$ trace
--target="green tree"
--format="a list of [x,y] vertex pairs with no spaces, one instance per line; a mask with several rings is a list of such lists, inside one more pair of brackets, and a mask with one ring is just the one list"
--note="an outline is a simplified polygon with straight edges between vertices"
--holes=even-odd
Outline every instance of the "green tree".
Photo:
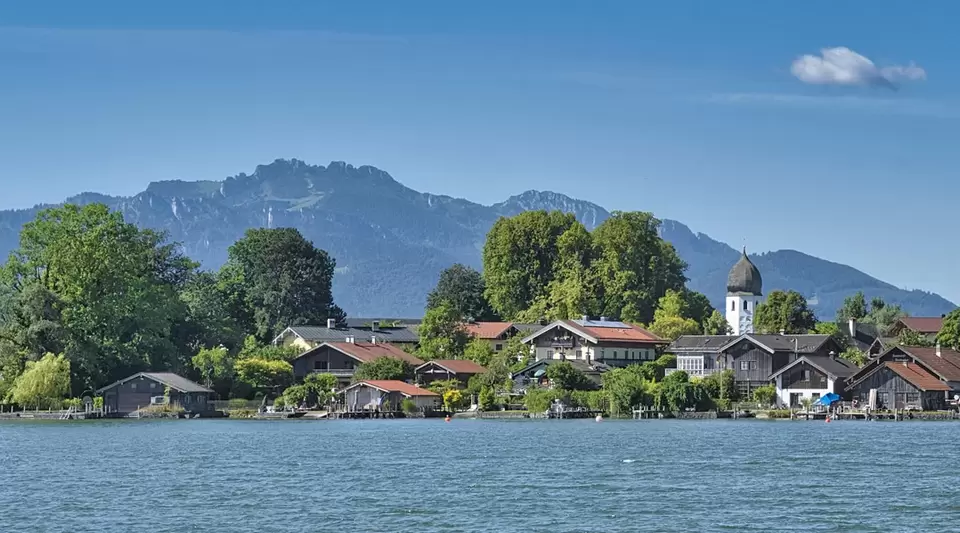
[[870,310],[867,315],[863,318],[862,322],[868,324],[873,324],[877,329],[881,336],[889,336],[893,328],[901,318],[908,316],[899,305],[887,305],[882,298],[877,297],[871,300]]
[[248,359],[252,358],[268,360],[285,361],[289,362],[295,359],[300,354],[300,350],[294,346],[289,346],[260,343],[255,336],[250,335],[245,338],[242,346],[237,355],[237,359]]
[[200,374],[205,383],[208,387],[212,387],[215,381],[219,381],[228,379],[232,377],[234,372],[234,360],[227,348],[223,346],[212,348],[202,348],[192,359],[192,365]]
[[729,335],[732,333],[732,329],[723,314],[719,310],[714,310],[705,321],[703,325],[703,333],[706,335]]
[[486,298],[494,310],[504,319],[511,320],[529,307],[539,298],[546,298],[549,284],[555,277],[556,262],[559,255],[558,238],[570,228],[579,224],[573,215],[559,212],[529,211],[513,217],[502,217],[496,222],[487,235],[483,251],[483,272]]
[[435,288],[429,294],[427,300],[427,310],[446,304],[459,316],[468,320],[485,321],[496,320],[496,315],[484,297],[485,285],[481,274],[473,268],[460,264],[456,264],[441,272],[439,280]]
[[830,335],[837,343],[842,348],[847,347],[851,341],[849,334],[838,324],[834,322],[817,322],[813,328],[812,333],[824,335]]
[[[585,314],[589,315],[599,313],[598,282],[595,271],[592,267],[595,253],[591,234],[579,223],[571,226],[558,237],[557,242],[558,253],[554,271],[554,277],[548,285],[546,298],[536,299],[528,312],[521,315],[527,321],[534,322],[540,318],[555,319],[566,319],[577,318]],[[529,316],[532,309],[536,316]]]
[[245,303],[253,322],[249,327],[261,341],[267,342],[288,326],[324,323],[329,317],[341,322],[346,316],[334,303],[331,288],[336,261],[324,251],[317,248],[294,228],[264,229],[249,229],[243,238],[230,247],[224,273],[238,279]]
[[334,393],[338,386],[338,381],[336,377],[329,373],[315,373],[307,374],[302,383],[306,387],[308,394],[308,398],[312,398],[315,403],[320,406],[327,405],[333,397]]
[[956,350],[960,350],[960,309],[955,309],[949,313],[944,317],[941,329],[938,333],[936,339],[943,347],[950,348]]
[[773,405],[776,400],[776,388],[771,383],[757,388],[753,390],[753,398],[756,403],[763,405]]
[[295,385],[287,387],[282,394],[284,400],[284,404],[290,406],[299,406],[307,401],[309,394],[308,386],[302,385]]
[[602,314],[627,321],[648,323],[652,320],[658,299],[666,294],[667,290],[683,290],[686,279],[684,275],[686,264],[680,259],[672,245],[659,237],[660,222],[649,213],[639,212],[615,212],[593,232],[593,242],[599,253],[593,264],[602,300]]
[[[192,352],[177,334],[184,328],[189,312],[180,295],[196,266],[181,254],[179,247],[166,243],[164,234],[138,228],[100,203],[81,207],[70,204],[41,211],[34,220],[24,225],[20,235],[20,245],[11,255],[2,277],[14,293],[22,316],[43,316],[45,331],[9,331],[4,336],[31,361],[43,355],[35,352],[37,342],[58,344],[57,353],[63,353],[69,362],[75,388],[95,388],[139,370],[158,368],[179,371],[188,365]],[[22,328],[25,324],[15,321],[6,327]]]
[[637,370],[644,379],[648,381],[659,381],[664,380],[666,368],[676,368],[676,356],[672,354],[665,354],[660,356],[657,360],[645,362],[638,366]]
[[595,388],[593,384],[582,372],[577,369],[568,361],[561,361],[547,366],[546,373],[547,377],[555,388],[563,390],[587,390]]
[[923,335],[908,328],[904,328],[899,332],[897,341],[898,345],[907,346],[930,347],[936,343]]
[[444,302],[436,307],[427,310],[418,331],[420,336],[420,348],[418,352],[424,359],[454,359],[461,358],[467,345],[470,341],[470,337],[463,325],[463,317],[449,304]]
[[252,319],[244,315],[244,309],[236,303],[236,295],[230,295],[231,288],[228,282],[223,281],[215,272],[197,272],[186,284],[181,296],[188,309],[186,320],[183,326],[186,343],[194,353],[206,346],[221,345],[232,351],[242,344],[244,336],[241,324],[252,324]]
[[391,357],[380,357],[369,362],[363,363],[355,372],[353,378],[355,382],[367,380],[407,380],[412,378],[413,374],[413,369],[411,365],[403,360]]
[[612,369],[602,375],[602,389],[610,404],[611,414],[615,415],[632,412],[631,410],[641,405],[651,406],[653,402],[652,387],[653,381],[646,379],[644,373],[640,371],[640,365],[631,365],[627,367]]
[[648,329],[655,334],[665,339],[674,340],[683,335],[693,335],[701,333],[701,325],[695,320],[688,317],[689,307],[682,291],[667,290],[665,295],[659,299],[658,306],[654,314],[654,319]]
[[705,328],[707,321],[710,320],[714,313],[720,314],[712,305],[707,297],[701,293],[687,289],[683,289],[682,293],[685,305],[685,311],[682,316],[692,319],[703,328]]
[[445,392],[442,396],[445,410],[449,412],[453,412],[461,408],[465,402],[465,398],[460,390],[453,389]]
[[738,396],[738,392],[735,383],[735,373],[731,370],[726,370],[710,374],[702,379],[701,383],[708,395],[715,400],[736,400]]
[[688,374],[684,371],[676,371],[665,377],[662,382],[654,401],[656,406],[662,409],[675,412],[690,409],[704,409],[709,406],[710,398],[702,384],[690,382]]
[[62,355],[45,354],[39,361],[30,361],[26,363],[25,371],[15,379],[10,400],[24,407],[51,407],[70,394],[70,362]]
[[768,295],[767,300],[757,306],[754,317],[754,327],[758,333],[775,334],[782,332],[789,334],[799,334],[806,333],[815,327],[816,321],[814,314],[807,306],[806,300],[800,293],[793,291],[773,291]]
[[478,409],[485,411],[491,410],[494,406],[495,400],[496,399],[494,389],[487,387],[483,387],[478,395]]
[[463,354],[463,358],[473,361],[482,366],[486,367],[490,365],[495,355],[493,348],[487,339],[473,338],[466,347]]
[[867,355],[854,347],[847,347],[840,355],[840,357],[859,367],[863,367],[867,363],[868,359]]
[[241,359],[235,363],[235,369],[238,378],[256,389],[265,390],[275,390],[284,388],[293,381],[293,367],[286,361],[252,358],[250,359]]
[[837,322],[844,323],[851,319],[860,320],[864,318],[867,314],[867,304],[863,293],[859,291],[853,295],[846,297],[843,302],[842,306],[838,309],[836,317]]

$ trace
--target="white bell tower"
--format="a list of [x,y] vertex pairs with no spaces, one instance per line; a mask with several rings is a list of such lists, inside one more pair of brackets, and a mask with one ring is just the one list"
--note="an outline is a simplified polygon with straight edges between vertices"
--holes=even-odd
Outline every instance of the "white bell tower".
[[744,246],[741,257],[731,270],[728,277],[725,315],[733,335],[739,335],[754,332],[753,319],[757,305],[762,302],[762,279],[758,270],[748,257]]

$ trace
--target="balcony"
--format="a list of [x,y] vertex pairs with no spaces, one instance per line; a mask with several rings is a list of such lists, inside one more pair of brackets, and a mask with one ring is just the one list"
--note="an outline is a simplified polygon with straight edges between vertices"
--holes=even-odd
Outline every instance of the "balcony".
[[352,378],[356,371],[356,369],[314,369],[312,373],[327,373],[331,374],[336,377],[341,378]]
[[550,346],[554,348],[573,348],[575,345],[575,339],[571,337],[557,337],[550,340]]

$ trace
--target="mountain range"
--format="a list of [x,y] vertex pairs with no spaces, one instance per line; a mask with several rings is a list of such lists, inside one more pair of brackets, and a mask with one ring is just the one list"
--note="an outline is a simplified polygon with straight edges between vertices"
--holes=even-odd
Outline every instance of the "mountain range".
[[[72,204],[103,203],[122,213],[127,221],[167,232],[171,239],[182,244],[186,254],[208,268],[217,268],[226,260],[228,247],[252,227],[293,227],[337,259],[334,287],[335,301],[352,316],[421,316],[427,294],[435,284],[441,270],[457,262],[479,268],[484,236],[497,218],[531,210],[560,210],[574,214],[590,230],[609,218],[609,212],[598,205],[552,192],[528,191],[488,207],[467,200],[418,192],[405,186],[378,168],[333,162],[326,166],[310,165],[298,160],[278,160],[258,167],[252,174],[241,174],[218,181],[166,181],[151,183],[143,192],[127,198],[87,192],[65,200]],[[877,296],[901,306],[913,316],[939,316],[957,307],[939,295],[922,291],[901,289],[852,268],[789,249],[750,256],[763,275],[765,293],[775,289],[794,289],[806,296],[819,317],[830,320],[845,297],[859,290],[869,298]],[[723,309],[727,273],[741,252],[675,221],[663,220],[661,236],[674,244],[680,256],[688,263],[689,287],[707,295],[716,307]],[[20,227],[35,216],[42,205],[30,209],[0,211],[0,253],[5,255],[17,246]]]

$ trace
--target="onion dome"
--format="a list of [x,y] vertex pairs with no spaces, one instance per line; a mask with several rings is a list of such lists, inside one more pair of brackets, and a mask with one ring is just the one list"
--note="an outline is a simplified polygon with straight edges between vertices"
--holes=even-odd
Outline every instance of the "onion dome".
[[745,246],[741,258],[733,267],[728,275],[727,288],[728,295],[746,294],[758,296],[762,296],[762,279],[759,271],[747,256]]

